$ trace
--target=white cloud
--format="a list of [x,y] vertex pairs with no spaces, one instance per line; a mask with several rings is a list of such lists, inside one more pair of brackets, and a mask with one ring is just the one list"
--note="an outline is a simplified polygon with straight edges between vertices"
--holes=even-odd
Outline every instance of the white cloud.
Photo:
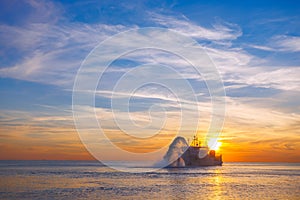
[[300,37],[283,35],[279,35],[272,37],[265,46],[261,45],[257,45],[253,44],[248,45],[249,47],[266,51],[283,52],[299,52],[300,50]]
[[297,52],[299,52],[300,50],[300,37],[296,37],[292,36],[280,35],[282,36],[277,36],[273,38],[272,43],[274,43],[270,45],[272,45],[277,49],[280,51]]
[[158,24],[175,30],[185,35],[198,39],[202,39],[215,41],[222,40],[233,40],[242,35],[242,33],[240,27],[234,24],[226,23],[220,24],[222,23],[220,23],[213,25],[213,28],[206,28],[202,26],[196,24],[190,21],[184,16],[182,16],[182,19],[176,18],[172,16],[168,16],[162,15],[155,13],[149,13],[149,16],[150,14],[152,20]]
[[275,49],[267,46],[257,45],[251,44],[247,46],[249,47],[262,50],[267,51],[275,51]]
[[252,85],[259,86],[269,88],[274,88],[284,90],[291,90],[300,91],[300,79],[299,81],[300,73],[300,68],[298,67],[286,67],[288,68],[283,68],[277,69],[270,71],[266,71],[255,74],[247,78],[246,83],[250,84],[248,85]]
[[297,123],[299,120],[299,114],[294,113],[290,113],[282,111],[281,108],[276,108],[266,105],[272,103],[272,101],[270,98],[268,103],[264,102],[261,102],[260,98],[256,98],[252,99],[250,98],[246,98],[242,99],[238,98],[227,97],[227,113],[227,118],[230,123],[234,123],[238,126],[244,126],[253,127],[254,129],[266,127],[267,128],[272,128],[276,129]]
[[29,24],[24,27],[19,27],[4,25],[0,25],[1,34],[0,32],[1,43],[5,44],[9,48],[15,48],[22,52],[24,59],[12,66],[7,66],[0,69],[0,77],[9,77],[24,80],[46,83],[48,84],[63,85],[70,87],[73,83],[73,78],[82,61],[92,48],[96,46],[101,41],[114,34],[129,28],[120,25],[92,24],[94,25],[80,24],[71,24],[65,25],[53,24]]
[[223,81],[238,84],[237,86],[233,86],[226,88],[228,89],[238,87],[243,87],[247,85],[257,87],[270,88],[282,90],[289,90],[300,91],[300,68],[296,66],[288,66],[274,67],[262,64],[268,61],[266,61],[258,58],[248,53],[242,49],[236,49],[232,48],[227,50],[225,50],[214,48],[206,48],[208,53],[211,57],[214,62],[222,75]]
[[[7,66],[0,69],[0,76],[57,85],[68,88],[72,87],[73,82],[76,72],[84,58],[93,47],[106,38],[114,34],[134,27],[128,27],[121,25],[70,23],[61,23],[49,13],[56,13],[59,17],[60,11],[57,5],[51,4],[44,4],[33,1],[30,4],[37,10],[45,10],[44,15],[40,11],[36,12],[44,19],[48,19],[48,23],[42,23],[38,21],[34,23],[27,23],[23,26],[15,27],[17,26],[0,25],[0,40],[4,47],[9,48],[16,48],[22,52],[24,59],[11,66]],[[281,69],[272,69],[261,64],[269,62],[260,59],[240,48],[233,48],[215,45],[211,45],[205,49],[216,65],[222,76],[224,81],[242,85],[252,85],[260,87],[281,89],[282,90],[299,90],[299,84],[298,79],[299,71],[297,67],[291,67],[285,66]],[[185,17],[178,18],[154,13],[149,13],[151,20],[158,24],[175,30],[188,36],[201,40],[207,40],[215,42],[219,44],[233,41],[243,34],[239,26],[224,22],[213,25],[212,28],[206,28],[190,21]],[[150,63],[159,63],[174,67],[184,78],[201,80],[201,76],[196,73],[186,62],[178,57],[159,52],[152,52],[148,50],[129,55],[128,58],[139,62]],[[278,36],[274,38],[273,46],[277,46],[279,50],[292,51],[299,51],[299,37]],[[266,50],[271,50],[274,48],[249,44],[254,48]],[[114,72],[127,71],[120,68]],[[111,68],[110,72],[115,71]],[[30,16],[33,18],[38,16]]]

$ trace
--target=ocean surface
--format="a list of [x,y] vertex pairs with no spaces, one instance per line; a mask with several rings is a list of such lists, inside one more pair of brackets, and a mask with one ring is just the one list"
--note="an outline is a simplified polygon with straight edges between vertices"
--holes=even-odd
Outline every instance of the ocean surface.
[[102,165],[95,161],[0,161],[0,199],[73,199],[157,199],[269,199],[300,199],[300,163],[226,163],[222,166],[196,168],[160,169],[156,171],[143,173],[138,173],[120,172]]

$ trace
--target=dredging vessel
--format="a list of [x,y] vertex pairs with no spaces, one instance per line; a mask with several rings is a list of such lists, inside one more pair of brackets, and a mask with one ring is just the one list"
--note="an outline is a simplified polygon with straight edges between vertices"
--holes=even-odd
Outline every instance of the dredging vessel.
[[183,137],[177,137],[170,146],[168,151],[164,158],[170,163],[167,167],[190,167],[211,166],[221,166],[223,162],[222,159],[222,155],[220,154],[216,154],[216,150],[212,150],[207,146],[201,146],[201,143],[197,136],[194,136],[193,140],[192,141],[189,145]]

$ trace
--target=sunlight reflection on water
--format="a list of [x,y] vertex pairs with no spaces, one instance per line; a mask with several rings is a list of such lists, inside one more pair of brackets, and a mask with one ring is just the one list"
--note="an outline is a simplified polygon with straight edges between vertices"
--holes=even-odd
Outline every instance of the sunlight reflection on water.
[[80,163],[72,161],[65,162],[61,161],[59,165],[54,161],[44,164],[32,162],[23,166],[21,161],[14,165],[9,165],[1,160],[0,169],[1,180],[0,185],[0,199],[88,199],[142,199],[194,199],[198,198],[213,199],[300,199],[300,164],[294,164],[230,163],[225,163],[224,166],[182,169],[161,169],[155,172],[143,173],[131,173],[119,172],[104,166],[99,165],[94,162],[85,162]]

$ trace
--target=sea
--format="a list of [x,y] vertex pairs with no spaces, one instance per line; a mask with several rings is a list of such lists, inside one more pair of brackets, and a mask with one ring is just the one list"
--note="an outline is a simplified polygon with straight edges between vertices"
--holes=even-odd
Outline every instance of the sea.
[[221,166],[193,168],[177,168],[151,169],[147,172],[138,168],[129,172],[125,172],[110,168],[96,161],[0,161],[0,199],[39,199],[107,199],[111,200],[118,199],[216,199],[295,199],[300,200],[300,163],[225,163]]

